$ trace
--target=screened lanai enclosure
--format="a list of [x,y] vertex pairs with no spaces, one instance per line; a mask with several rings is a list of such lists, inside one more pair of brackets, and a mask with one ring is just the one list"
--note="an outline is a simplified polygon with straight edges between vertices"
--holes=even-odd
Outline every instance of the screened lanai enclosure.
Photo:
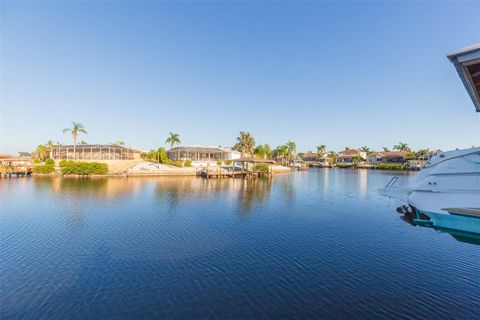
[[[108,145],[93,144],[81,144],[76,146],[76,159],[85,161],[92,160],[132,160],[141,159],[140,151],[131,148],[127,148],[119,145],[112,144]],[[74,160],[74,145],[63,145],[61,146],[53,146],[50,152],[50,157],[55,160]]]
[[167,151],[167,155],[169,159],[174,161],[178,160],[183,161],[187,160],[194,161],[203,161],[232,160],[239,159],[241,155],[239,152],[230,148],[226,148],[211,146],[197,146],[195,147],[176,147],[171,149]]

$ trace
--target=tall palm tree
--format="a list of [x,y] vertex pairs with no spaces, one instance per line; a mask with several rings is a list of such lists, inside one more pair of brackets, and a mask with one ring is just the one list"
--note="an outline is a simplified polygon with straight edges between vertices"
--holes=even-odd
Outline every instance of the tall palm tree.
[[264,147],[265,158],[268,159],[270,159],[272,155],[272,151],[269,144],[265,144]]
[[278,146],[275,150],[275,154],[277,158],[277,162],[279,157],[280,159],[281,157],[283,163],[285,162],[285,158],[287,157],[289,152],[288,151],[288,147],[285,145],[280,145],[282,146]]
[[289,157],[292,158],[292,156],[294,156],[296,152],[296,146],[295,142],[289,140],[285,145],[286,145],[288,152]]
[[335,165],[337,161],[338,155],[333,151],[329,151],[328,155],[327,158],[328,156],[328,161],[331,165]]
[[395,150],[402,151],[410,151],[410,148],[409,148],[407,143],[404,143],[400,142],[392,148]]
[[67,128],[63,130],[63,133],[70,132],[71,132],[73,138],[74,144],[74,159],[76,162],[76,148],[78,135],[79,133],[88,134],[83,125],[84,124],[73,122],[72,123],[72,128]]
[[371,152],[371,149],[365,146],[364,146],[360,148],[360,152],[361,151],[368,153]]
[[326,147],[325,145],[321,145],[317,146],[317,154],[319,155],[323,155],[325,153]]
[[234,145],[234,149],[241,151],[241,155],[243,159],[247,153],[250,155],[254,154],[255,140],[255,139],[249,132],[241,131],[239,135],[239,137],[237,137],[237,142],[235,146]]
[[177,145],[181,143],[180,136],[178,133],[175,133],[169,132],[170,136],[167,138],[165,142],[171,145],[170,146],[172,149],[175,144],[177,144]]
[[389,152],[390,151],[388,147],[383,147],[383,151],[385,152]]

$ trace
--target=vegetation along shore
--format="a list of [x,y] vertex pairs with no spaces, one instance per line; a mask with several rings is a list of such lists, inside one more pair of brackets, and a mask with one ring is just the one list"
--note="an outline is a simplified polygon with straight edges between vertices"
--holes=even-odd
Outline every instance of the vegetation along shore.
[[65,145],[51,140],[44,144],[40,144],[33,152],[20,152],[18,157],[11,155],[0,155],[0,174],[4,176],[50,175],[79,176],[107,175],[113,176],[187,175],[226,177],[267,175],[295,170],[304,170],[309,167],[394,170],[417,170],[433,156],[442,151],[423,149],[416,151],[412,150],[407,143],[400,142],[391,148],[383,147],[381,151],[375,151],[365,146],[358,148],[347,147],[340,151],[327,151],[326,145],[318,145],[315,151],[297,152],[296,142],[290,141],[273,148],[268,144],[256,144],[253,134],[242,130],[232,147],[206,146],[181,146],[181,138],[179,133],[170,132],[165,142],[170,148],[159,147],[146,152],[128,146],[121,140],[105,144],[90,144],[80,138],[89,134],[82,123],[72,122],[71,127],[63,129],[63,133],[71,134],[73,145]]

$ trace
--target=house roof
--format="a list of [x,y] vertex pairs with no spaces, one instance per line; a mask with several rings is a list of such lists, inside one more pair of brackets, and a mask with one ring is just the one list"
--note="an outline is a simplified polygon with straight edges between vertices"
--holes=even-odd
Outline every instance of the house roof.
[[190,152],[212,153],[217,152],[231,152],[240,153],[240,152],[236,150],[232,150],[231,148],[224,148],[216,146],[178,146],[180,147],[175,147],[168,150],[167,152],[183,151]]
[[260,158],[254,157],[246,157],[244,158],[232,160],[235,162],[243,162],[260,163],[275,163],[275,161],[267,159]]
[[368,156],[374,156],[372,155],[383,157],[406,157],[408,153],[409,152],[403,151],[382,151],[380,152],[373,152],[368,154]]
[[348,149],[346,150],[340,151],[339,154],[346,155],[355,155],[360,153],[362,151],[360,151],[356,149]]
[[397,157],[399,156],[406,157],[408,153],[407,151],[386,151],[381,153],[386,157]]
[[384,155],[384,153],[382,152],[372,152],[368,154],[369,158],[371,156],[379,156],[383,157]]
[[[119,145],[113,144],[77,144],[76,147],[77,149],[82,148],[91,148],[95,149],[102,148],[114,148],[128,150],[136,152],[141,152],[141,151],[131,148]],[[75,146],[73,145],[56,145],[52,147],[55,148],[72,148]]]
[[461,80],[475,107],[477,112],[480,112],[480,43],[472,46],[455,51],[447,55],[448,59],[453,63]]

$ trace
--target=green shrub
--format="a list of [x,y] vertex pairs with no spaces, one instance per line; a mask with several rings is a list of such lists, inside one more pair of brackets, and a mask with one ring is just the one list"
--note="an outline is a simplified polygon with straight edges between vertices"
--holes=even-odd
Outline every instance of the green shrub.
[[72,164],[70,164],[62,168],[62,174],[67,175],[73,174],[78,175],[90,175],[95,174],[102,175],[108,173],[108,165],[104,163],[92,162],[75,162]]
[[56,165],[55,164],[55,161],[53,159],[49,158],[45,160],[45,165],[52,166]]
[[377,165],[377,169],[384,170],[403,170],[403,168],[404,168],[402,164],[388,164],[382,163]]
[[191,160],[186,160],[184,164],[185,167],[191,167],[192,165],[192,164]]
[[71,165],[75,164],[74,163],[74,161],[72,160],[62,160],[59,162],[59,166],[63,168],[64,167]]
[[171,162],[170,164],[177,167],[182,167],[183,165],[182,161],[178,160],[176,161],[171,161]]
[[223,164],[222,160],[217,160],[217,165],[220,166]]
[[255,164],[253,168],[254,171],[262,173],[267,173],[269,172],[269,168],[268,164],[262,163],[258,163],[260,164]]
[[145,153],[142,153],[141,156],[144,160],[154,162],[158,162],[158,161],[163,164],[169,164],[169,161],[165,148],[162,147],[157,150],[153,150],[149,152]]
[[38,159],[34,159],[33,162],[35,164],[39,164],[42,162]]
[[225,162],[225,165],[231,166],[229,165],[232,165],[233,161],[231,160],[225,160],[224,164]]
[[37,166],[33,167],[33,171],[34,173],[45,174],[53,173],[54,171],[54,166],[52,165],[39,165],[41,166]]

